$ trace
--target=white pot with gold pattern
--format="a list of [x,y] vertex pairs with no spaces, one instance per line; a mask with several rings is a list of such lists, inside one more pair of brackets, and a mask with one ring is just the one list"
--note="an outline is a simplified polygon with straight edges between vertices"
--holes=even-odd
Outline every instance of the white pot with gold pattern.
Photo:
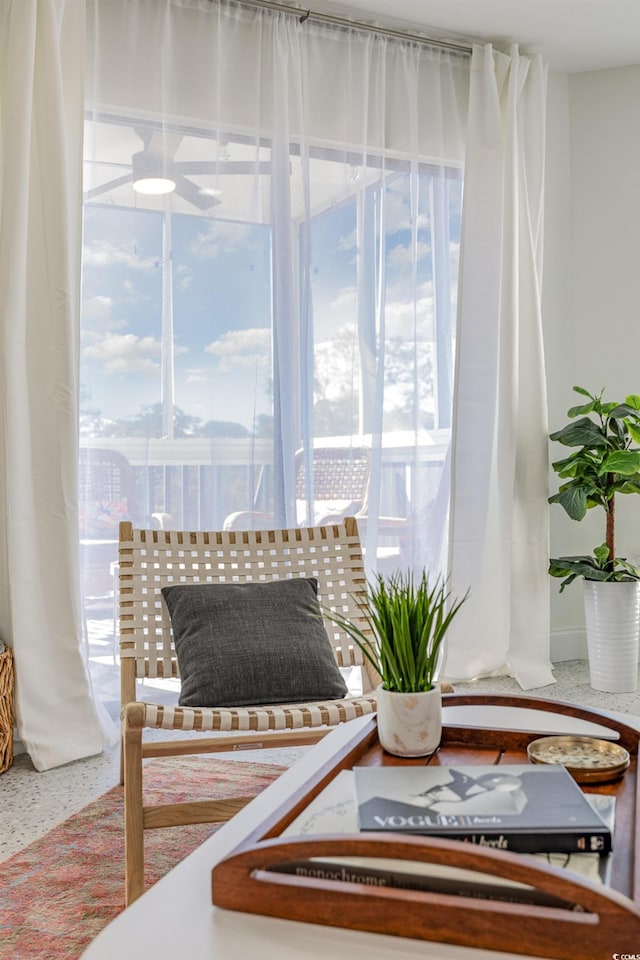
[[391,691],[379,686],[376,690],[378,735],[380,743],[386,752],[401,757],[419,757],[429,755],[435,751],[440,744],[442,729],[442,705],[441,688],[436,684],[428,691],[406,693]]

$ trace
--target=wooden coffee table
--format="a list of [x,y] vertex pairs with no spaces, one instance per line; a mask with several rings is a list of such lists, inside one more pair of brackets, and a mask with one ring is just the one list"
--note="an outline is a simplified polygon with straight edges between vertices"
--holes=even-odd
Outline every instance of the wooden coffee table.
[[[602,888],[556,875],[560,872],[518,855],[483,851],[470,845],[414,837],[423,858],[492,870],[497,856],[504,875],[564,895],[581,893],[589,913],[484,901],[479,904],[458,898],[319,881],[319,885],[301,885],[298,878],[268,873],[263,869],[283,852],[279,833],[338,772],[357,763],[396,763],[376,743],[375,719],[363,718],[334,729],[253,801],[107,927],[83,954],[84,960],[136,960],[147,953],[156,960],[175,960],[175,956],[189,956],[191,960],[235,960],[240,957],[260,956],[261,960],[348,960],[394,957],[409,960],[472,960],[590,956],[590,960],[611,960],[612,954],[640,953],[639,877],[635,855],[638,813],[637,755],[640,731],[607,714],[529,697],[489,697],[455,694],[445,697],[443,742],[437,762],[526,762],[526,744],[544,734],[583,733],[616,740],[631,752],[631,764],[621,781],[597,787],[616,794],[616,837],[611,888]],[[346,855],[371,856],[371,834],[329,839]],[[319,855],[316,841],[296,853]],[[212,905],[211,880],[213,867],[216,904]],[[407,852],[403,842],[390,855]]]

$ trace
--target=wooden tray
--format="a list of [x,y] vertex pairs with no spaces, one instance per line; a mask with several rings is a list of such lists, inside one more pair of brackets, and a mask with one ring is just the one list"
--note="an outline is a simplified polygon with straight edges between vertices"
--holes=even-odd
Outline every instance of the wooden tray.
[[[616,797],[615,836],[610,885],[596,884],[531,857],[433,838],[364,833],[281,839],[280,834],[339,771],[357,765],[511,763],[527,763],[527,745],[542,733],[444,725],[441,747],[431,758],[403,761],[385,753],[378,744],[375,718],[357,732],[332,763],[316,772],[284,806],[258,825],[244,843],[212,870],[212,900],[218,907],[275,917],[559,960],[575,960],[587,943],[590,960],[608,960],[617,953],[637,955],[640,950],[640,872],[635,852],[638,840],[638,767],[639,731],[600,712],[526,696],[493,696],[455,693],[443,696],[443,706],[499,706],[524,708],[596,723],[618,733],[617,742],[630,752],[630,764],[621,780],[584,786],[585,792],[612,794]],[[364,885],[271,872],[269,868],[282,862],[336,856],[409,859],[479,871],[532,886],[544,892],[581,905],[583,911]]]

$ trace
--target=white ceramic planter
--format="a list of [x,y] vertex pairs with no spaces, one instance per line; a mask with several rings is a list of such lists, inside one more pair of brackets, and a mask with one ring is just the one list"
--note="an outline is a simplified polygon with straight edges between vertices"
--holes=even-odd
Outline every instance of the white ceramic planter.
[[608,692],[631,692],[638,689],[638,663],[640,632],[640,582],[602,582],[584,580],[584,600],[590,675],[590,683],[593,689]]
[[404,757],[416,757],[429,755],[435,751],[440,743],[442,727],[442,703],[440,686],[436,686],[430,691],[418,693],[398,693],[379,686],[376,691],[377,701],[377,720],[379,741],[385,750],[394,755]]

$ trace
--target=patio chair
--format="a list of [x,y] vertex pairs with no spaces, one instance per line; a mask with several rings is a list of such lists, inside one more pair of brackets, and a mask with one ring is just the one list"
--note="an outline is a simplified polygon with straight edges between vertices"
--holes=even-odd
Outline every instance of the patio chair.
[[[118,451],[105,448],[81,447],[79,453],[78,489],[79,497],[81,580],[81,594],[84,613],[83,620],[84,636],[88,636],[87,609],[109,605],[113,618],[113,661],[116,662],[117,644],[117,602],[116,585],[119,530],[120,523],[126,520],[136,524],[147,524],[147,519],[141,514],[138,503],[134,470],[128,459]],[[161,528],[169,525],[169,514],[153,513],[148,521]]]
[[119,523],[123,520],[138,521],[133,468],[127,459],[118,452],[110,449],[81,447],[79,451],[78,493],[79,497],[81,580],[81,592],[84,615],[83,620],[84,635],[88,637],[87,610],[109,606],[113,617],[113,661],[116,662],[117,613],[114,574],[117,559]]
[[[319,599],[325,609],[342,613],[368,632],[361,606],[367,594],[357,522],[351,517],[336,523],[314,527],[259,531],[196,532],[134,529],[131,523],[121,523],[119,557],[120,642],[122,705],[122,770],[125,800],[126,900],[130,904],[144,889],[144,832],[145,828],[227,820],[251,798],[238,798],[150,807],[143,804],[143,761],[145,757],[171,757],[236,749],[240,746],[276,747],[316,743],[334,725],[376,711],[374,690],[380,679],[351,640],[335,624],[307,614],[302,629],[314,635],[282,654],[283,636],[299,636],[290,626],[289,594],[309,591],[309,577],[317,581]],[[218,625],[220,632],[238,630],[231,643],[232,654],[214,667],[219,691],[202,690],[212,642],[189,644],[187,634],[200,630],[198,618],[212,594],[221,597],[220,585],[227,604]],[[168,706],[136,701],[136,678],[180,677],[182,705]],[[344,668],[361,667],[363,695],[348,696],[340,668]],[[186,737],[143,742],[143,729],[181,731]],[[251,603],[260,623],[259,632],[273,631],[270,641],[251,636]],[[292,659],[282,674],[268,665],[273,648],[277,658]],[[262,606],[266,590],[279,593],[276,607]],[[257,689],[263,680],[269,695]],[[189,605],[197,589],[196,608]],[[311,696],[301,688],[308,684]]]
[[119,452],[107,449],[80,447],[79,454],[78,492],[79,498],[80,542],[83,572],[83,598],[88,601],[113,597],[113,578],[110,568],[111,561],[116,561],[119,525],[122,520],[138,521],[133,470],[128,460]]
[[[371,449],[366,446],[349,447],[317,447],[313,449],[313,477],[308,479],[308,458],[302,448],[295,454],[296,518],[299,525],[307,525],[310,500],[313,518],[311,523],[317,525],[333,523],[347,516],[355,516],[364,542],[368,522],[370,466]],[[394,479],[396,500],[401,513],[396,516],[380,515],[375,522],[380,541],[377,549],[376,568],[378,572],[388,573],[406,564],[405,545],[411,534],[411,519],[408,515],[409,506],[402,478],[396,475]],[[274,514],[255,510],[235,511],[226,517],[223,524],[223,530],[244,530],[272,526],[275,521]],[[254,500],[257,504],[262,499],[265,475],[263,470]]]
[[[365,509],[369,482],[370,464],[370,451],[368,447],[317,447],[312,450],[312,477],[308,477],[308,456],[302,448],[295,453],[295,474],[297,523],[306,523],[308,512],[308,499],[312,500],[313,524],[322,524],[349,516],[356,516]],[[274,515],[256,510],[235,511],[227,516],[223,525],[225,530],[251,529],[257,526],[273,525]],[[261,489],[265,476],[261,476],[255,498],[256,503],[261,499]]]

